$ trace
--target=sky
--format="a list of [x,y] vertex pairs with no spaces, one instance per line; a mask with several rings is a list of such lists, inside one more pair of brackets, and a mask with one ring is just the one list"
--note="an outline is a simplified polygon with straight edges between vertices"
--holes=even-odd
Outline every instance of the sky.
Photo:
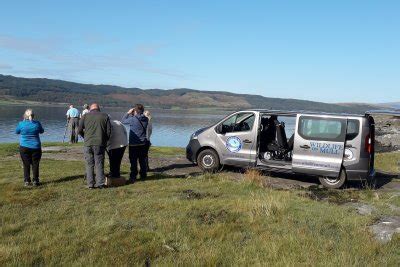
[[400,1],[354,1],[350,0],[320,1],[275,0],[243,1],[226,0],[178,1],[173,0],[157,1],[120,1],[58,0],[40,1],[2,0],[0,22],[0,73],[22,77],[45,77],[85,83],[118,85],[129,87],[172,89],[170,88],[186,88],[262,95],[272,97],[305,99],[326,102],[358,102],[379,103],[400,101]]

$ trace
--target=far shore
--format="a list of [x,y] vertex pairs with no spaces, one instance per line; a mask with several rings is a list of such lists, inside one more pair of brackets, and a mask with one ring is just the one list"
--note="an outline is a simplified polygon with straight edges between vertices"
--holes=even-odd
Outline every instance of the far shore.
[[[9,106],[44,107],[68,107],[71,103],[46,102],[44,102],[26,100],[8,99],[0,98],[0,106]],[[186,108],[178,107],[179,106],[168,108],[163,108],[157,107],[147,106],[145,107],[151,109],[166,110],[173,111],[178,110],[201,111],[235,111],[235,109],[231,109],[211,107]],[[117,108],[125,109],[130,107],[125,104],[120,105],[122,106],[102,106],[105,108],[112,108],[119,109]],[[71,104],[79,105],[75,103]]]

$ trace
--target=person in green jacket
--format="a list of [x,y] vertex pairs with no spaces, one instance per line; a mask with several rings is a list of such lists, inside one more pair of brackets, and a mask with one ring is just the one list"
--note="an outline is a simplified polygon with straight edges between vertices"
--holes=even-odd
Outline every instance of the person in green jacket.
[[[105,113],[101,112],[98,103],[93,103],[90,107],[90,112],[85,114],[80,121],[78,131],[80,135],[84,138],[84,152],[86,163],[86,172],[87,184],[89,189],[98,188],[104,188],[105,181],[104,170],[104,160],[107,143],[111,135],[111,126],[109,116]],[[96,177],[94,180],[94,168],[96,171]]]

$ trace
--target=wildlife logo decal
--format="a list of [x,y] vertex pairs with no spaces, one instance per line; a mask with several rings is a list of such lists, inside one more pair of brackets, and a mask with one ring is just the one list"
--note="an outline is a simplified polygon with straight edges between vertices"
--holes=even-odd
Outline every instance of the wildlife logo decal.
[[231,152],[239,152],[241,149],[243,144],[240,138],[235,136],[231,136],[233,137],[229,137],[226,142],[226,148]]

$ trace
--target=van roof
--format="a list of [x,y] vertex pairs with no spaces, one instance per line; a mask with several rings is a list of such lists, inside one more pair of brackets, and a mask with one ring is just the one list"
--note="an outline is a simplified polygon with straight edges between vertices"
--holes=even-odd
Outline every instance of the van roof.
[[279,110],[263,109],[255,109],[253,110],[247,110],[250,111],[256,111],[256,112],[272,114],[284,116],[284,115],[289,116],[297,115],[298,114],[319,115],[337,116],[350,117],[364,117],[372,115],[384,115],[391,116],[400,117],[400,111],[392,110],[373,110],[365,112],[365,114],[338,113],[321,112],[313,111],[299,110],[291,111]]

